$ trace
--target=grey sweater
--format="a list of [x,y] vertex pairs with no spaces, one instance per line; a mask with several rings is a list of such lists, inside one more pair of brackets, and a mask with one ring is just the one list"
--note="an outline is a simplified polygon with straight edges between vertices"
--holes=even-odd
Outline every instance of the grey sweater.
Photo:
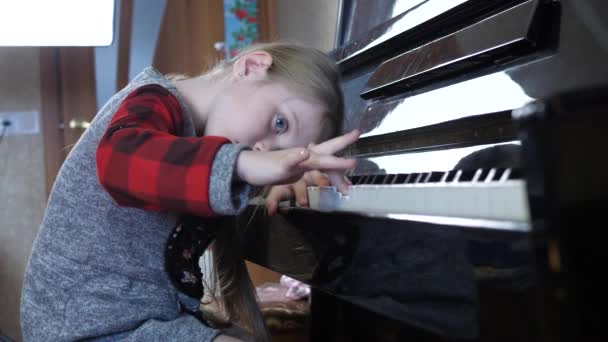
[[[192,119],[182,97],[171,82],[152,68],[147,68],[126,87],[110,99],[97,115],[71,151],[61,168],[54,184],[45,213],[26,271],[21,303],[21,318],[23,334],[26,341],[68,341],[97,337],[133,330],[150,320],[171,321],[180,316],[178,293],[172,284],[164,267],[164,251],[167,239],[179,217],[174,213],[145,211],[141,209],[118,206],[99,184],[96,171],[96,148],[109,122],[123,99],[133,90],[146,84],[158,84],[168,89],[179,99],[183,110],[186,136],[195,136]],[[232,181],[235,160],[244,146],[225,143],[220,149],[213,162],[209,187],[210,205],[215,213],[223,215],[236,214],[246,206],[249,187]],[[215,336],[218,332],[208,328],[207,341]]]

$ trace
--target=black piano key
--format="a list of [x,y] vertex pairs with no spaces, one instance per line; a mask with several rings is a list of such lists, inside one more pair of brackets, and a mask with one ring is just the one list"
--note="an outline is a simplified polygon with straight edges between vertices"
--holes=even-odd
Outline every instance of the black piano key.
[[445,181],[448,182],[452,182],[457,174],[458,174],[458,170],[450,170],[448,173],[448,174]]
[[376,184],[390,184],[394,179],[397,176],[393,174],[370,174],[366,175],[359,175],[348,177],[353,185]]
[[459,178],[459,182],[468,182],[472,181],[474,176],[477,171],[478,170],[461,170],[462,172]]
[[495,168],[495,172],[492,178],[492,179],[488,180],[493,182],[495,181],[499,181],[501,178],[503,174],[507,169],[508,168],[501,167],[499,168]]
[[406,183],[411,184],[416,183],[417,178],[419,177],[420,173],[410,173],[412,174],[408,174],[408,176],[406,180]]
[[421,180],[422,183],[427,183],[429,178],[430,178],[431,174],[430,172],[425,172]]
[[386,174],[378,174],[380,175],[375,175],[375,176],[370,184],[385,184],[385,183],[387,176]]
[[481,169],[481,171],[479,177],[476,179],[479,181],[485,181],[490,171],[490,169]]
[[399,173],[401,174],[397,174],[395,179],[393,183],[394,184],[402,184],[406,183],[408,175],[409,174],[405,174]]
[[495,181],[507,180],[522,179],[523,175],[522,176],[522,172],[520,169],[502,168],[498,169],[494,178]]
[[361,185],[365,184],[369,184],[368,183],[372,176],[370,175],[364,175],[361,180],[359,184]]
[[424,183],[425,180],[428,173],[424,172],[425,173],[419,173],[416,178],[415,181],[415,183]]
[[522,169],[511,169],[511,171],[509,175],[508,179],[521,179],[523,178],[523,174],[521,170]]
[[350,176],[349,179],[353,185],[372,184],[378,185],[387,184],[405,184],[428,183],[437,183],[443,180],[447,182],[453,182],[457,174],[461,173],[457,181],[462,182],[471,182],[475,177],[479,182],[494,181],[499,181],[503,176],[506,171],[510,172],[508,179],[521,179],[522,175],[520,169],[494,168],[494,173],[490,175],[492,168],[486,169],[472,169],[452,170],[445,172],[440,171],[424,172],[417,172],[406,174],[402,173],[398,174],[378,174],[358,175]]
[[354,185],[359,185],[363,177],[360,175],[356,175],[354,176],[349,177],[350,182]]
[[431,183],[440,182],[442,178],[445,174],[445,172],[434,171],[429,173],[429,178],[428,176],[427,182]]

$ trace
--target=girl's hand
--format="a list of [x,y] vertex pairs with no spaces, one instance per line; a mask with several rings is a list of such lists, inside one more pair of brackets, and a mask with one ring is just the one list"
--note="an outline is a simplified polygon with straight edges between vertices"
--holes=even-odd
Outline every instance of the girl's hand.
[[[278,205],[281,201],[295,198],[300,206],[308,206],[308,198],[306,188],[309,186],[326,186],[333,185],[343,194],[347,193],[350,182],[344,175],[344,170],[331,170],[325,173],[316,170],[312,170],[304,174],[297,182],[286,185],[273,186],[265,200],[265,204],[269,215],[273,215],[277,211]],[[342,136],[317,145],[309,145],[309,150],[321,154],[330,153],[332,154],[342,149],[357,140],[359,136],[359,131],[355,130]],[[342,144],[348,142],[345,146]]]
[[308,171],[315,170],[326,171],[331,173],[336,171],[343,172],[355,166],[356,160],[337,157],[332,155],[358,140],[359,133],[358,129],[349,133],[308,148],[295,148],[267,152],[257,151],[244,151],[240,153],[237,162],[237,176],[242,180],[252,185],[259,186],[285,184],[296,182]]
[[324,174],[319,171],[314,170],[306,173],[304,175],[301,179],[294,183],[286,185],[273,186],[266,197],[265,202],[265,207],[266,205],[268,215],[274,215],[278,208],[279,203],[284,200],[289,200],[293,198],[296,200],[299,205],[304,207],[308,206],[308,198],[306,188],[308,186],[327,186],[331,184],[326,174]]
[[306,188],[309,186],[328,186],[333,185],[340,189],[342,193],[346,193],[346,190],[351,182],[340,173],[336,173],[338,182],[334,181],[332,182],[329,175],[316,170],[313,170],[305,173],[301,179],[294,183],[290,184],[273,186],[266,197],[265,201],[265,205],[267,209],[268,215],[274,215],[278,208],[279,203],[284,200],[289,200],[294,198],[301,207],[308,207],[308,197]]

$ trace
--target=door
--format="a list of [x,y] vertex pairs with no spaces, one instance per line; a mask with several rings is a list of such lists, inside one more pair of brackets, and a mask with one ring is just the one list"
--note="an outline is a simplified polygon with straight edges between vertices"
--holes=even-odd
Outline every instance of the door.
[[45,47],[40,49],[41,108],[44,145],[47,191],[49,193],[57,173],[63,161],[86,127],[86,122],[90,122],[95,115],[96,111],[95,77],[93,47]]

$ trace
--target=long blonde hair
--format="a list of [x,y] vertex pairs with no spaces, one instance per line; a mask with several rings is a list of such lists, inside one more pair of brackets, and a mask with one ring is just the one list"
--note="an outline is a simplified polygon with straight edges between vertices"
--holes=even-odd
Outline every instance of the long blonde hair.
[[[295,92],[311,96],[321,102],[326,110],[323,116],[322,129],[319,133],[319,140],[325,140],[336,135],[340,130],[343,117],[344,103],[339,69],[334,61],[321,51],[289,42],[272,42],[252,45],[243,50],[231,61],[220,62],[209,74],[221,74],[243,55],[255,51],[264,51],[272,56],[272,63],[268,70],[268,80],[280,82]],[[234,223],[221,227],[212,246],[213,266],[217,284],[208,284],[205,290],[219,308],[228,322],[238,322],[253,334],[257,341],[268,341],[269,339],[256,299],[256,295],[244,262],[244,227]]]

